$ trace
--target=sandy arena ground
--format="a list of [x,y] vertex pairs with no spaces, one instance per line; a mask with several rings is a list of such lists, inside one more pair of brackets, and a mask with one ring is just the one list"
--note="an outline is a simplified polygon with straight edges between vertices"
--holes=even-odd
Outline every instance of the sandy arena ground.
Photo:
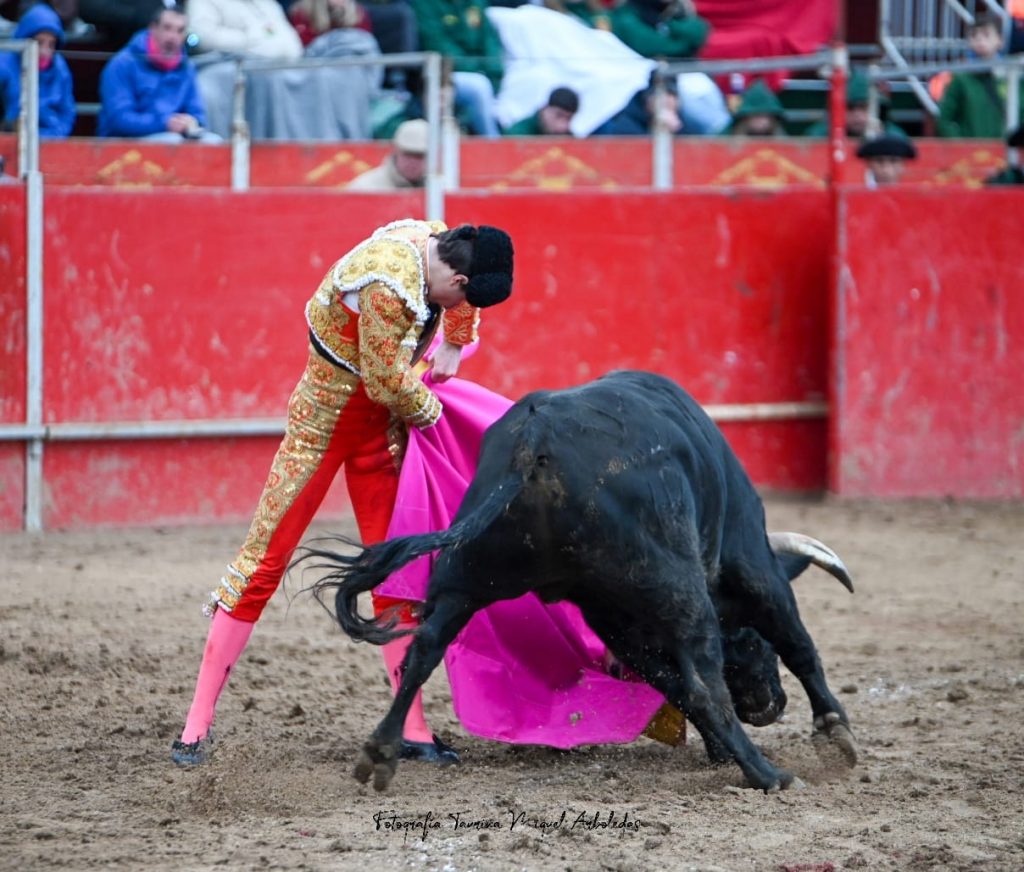
[[[199,604],[242,538],[242,527],[126,530],[0,536],[0,732],[0,869],[228,869],[649,870],[1024,870],[1024,505],[888,504],[771,500],[768,505],[770,528],[803,530],[830,543],[847,561],[858,588],[854,597],[816,569],[797,582],[802,614],[820,650],[833,689],[846,705],[863,754],[857,769],[837,774],[822,766],[809,743],[809,708],[797,684],[785,674],[791,707],[783,723],[751,732],[769,756],[802,776],[807,788],[769,796],[743,788],[737,767],[710,769],[695,731],[685,748],[671,749],[644,739],[625,747],[588,747],[568,752],[503,746],[468,736],[452,717],[443,673],[428,684],[428,714],[439,733],[463,751],[463,765],[445,770],[407,763],[386,795],[360,785],[349,775],[360,744],[384,712],[389,696],[378,650],[349,642],[295,580],[272,602],[221,701],[217,755],[208,767],[183,772],[169,763],[168,749],[183,721],[206,632]],[[464,823],[496,821],[496,829],[454,828],[454,815]],[[420,829],[388,830],[392,817]]]

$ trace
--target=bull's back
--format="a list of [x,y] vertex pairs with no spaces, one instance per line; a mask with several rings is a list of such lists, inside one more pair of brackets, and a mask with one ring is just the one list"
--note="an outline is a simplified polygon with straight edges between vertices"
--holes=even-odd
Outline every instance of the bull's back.
[[636,371],[617,371],[591,382],[565,390],[532,392],[514,405],[485,435],[477,474],[466,503],[484,497],[499,482],[513,482],[518,495],[506,512],[532,543],[545,542],[570,551],[576,543],[591,550],[622,552],[638,545],[636,536],[672,548],[696,549],[698,541],[714,548],[720,531],[731,454],[717,427],[691,397],[672,381],[654,374]]

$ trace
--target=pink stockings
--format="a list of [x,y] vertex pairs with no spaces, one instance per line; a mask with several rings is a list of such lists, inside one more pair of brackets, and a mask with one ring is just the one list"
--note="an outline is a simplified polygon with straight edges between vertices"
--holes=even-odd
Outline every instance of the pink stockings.
[[[184,743],[189,744],[206,737],[214,718],[216,704],[234,666],[241,655],[252,632],[255,623],[239,620],[218,607],[211,622],[193,699],[180,740]],[[432,734],[425,721],[422,705],[422,695],[418,693],[405,723],[404,738],[418,742],[432,742]],[[402,661],[412,637],[404,637],[383,647],[383,654],[393,692],[397,690]],[[402,623],[402,628],[415,625]]]
[[217,607],[212,620],[197,680],[194,696],[181,737],[183,743],[190,744],[206,736],[213,721],[217,700],[227,681],[230,673],[245,647],[254,627],[254,623],[240,620]]

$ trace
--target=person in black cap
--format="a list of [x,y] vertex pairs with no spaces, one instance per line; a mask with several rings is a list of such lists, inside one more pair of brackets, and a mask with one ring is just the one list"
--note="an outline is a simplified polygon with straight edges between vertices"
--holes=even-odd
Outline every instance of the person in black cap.
[[865,161],[867,165],[865,180],[867,187],[872,188],[900,182],[905,168],[906,161],[916,159],[917,155],[916,149],[910,140],[903,136],[883,135],[863,141],[856,151],[857,157]]
[[985,185],[1017,185],[1024,184],[1024,171],[1021,167],[1018,149],[1024,147],[1024,125],[1021,125],[1007,137],[1008,154],[1006,168],[986,179]]
[[[433,382],[445,382],[457,373],[463,347],[476,341],[479,310],[505,301],[512,291],[514,251],[509,235],[497,227],[464,225],[448,230],[442,222],[400,220],[379,229],[332,265],[307,305],[308,364],[290,400],[284,438],[276,454],[246,540],[203,609],[212,619],[192,701],[181,736],[172,745],[171,760],[182,767],[204,763],[212,749],[211,729],[216,703],[266,604],[279,585],[289,561],[338,472],[344,466],[349,497],[364,545],[386,539],[399,481],[399,468],[410,428],[430,429],[442,419],[442,403],[415,370],[439,329],[443,338],[428,362]],[[402,758],[442,764],[458,761],[458,754],[431,734],[418,699],[405,723]],[[394,615],[400,628],[416,626],[412,606],[406,601],[374,596],[374,612]],[[394,688],[410,636],[383,646],[384,659]]]
[[572,89],[564,86],[555,88],[550,94],[546,104],[533,115],[519,121],[505,129],[504,136],[566,135],[571,132],[571,122],[579,107],[579,95]]

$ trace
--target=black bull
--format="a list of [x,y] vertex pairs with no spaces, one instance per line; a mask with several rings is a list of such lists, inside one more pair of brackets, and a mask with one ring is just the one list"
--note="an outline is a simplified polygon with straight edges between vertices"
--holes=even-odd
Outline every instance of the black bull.
[[660,692],[697,727],[713,762],[736,761],[752,786],[767,790],[789,787],[794,776],[772,765],[746,735],[736,712],[755,725],[774,721],[786,703],[777,674],[779,658],[802,684],[810,700],[816,745],[832,744],[853,766],[857,751],[845,712],[828,687],[813,641],[801,621],[789,581],[814,561],[852,588],[844,566],[830,550],[808,538],[786,533],[770,542],[761,500],[718,428],[693,399],[671,381],[648,372],[619,371],[570,390],[532,392],[517,403],[485,433],[477,471],[449,530],[387,541],[351,555],[310,548],[299,561],[321,558],[315,568],[331,570],[313,589],[320,599],[333,590],[337,620],[352,638],[382,644],[398,635],[389,625],[358,615],[357,598],[414,558],[437,550],[422,622],[407,656],[401,685],[391,708],[364,747],[354,774],[384,790],[395,773],[403,723],[412,700],[472,614],[494,602],[534,592],[547,602],[570,600],[616,657]]

